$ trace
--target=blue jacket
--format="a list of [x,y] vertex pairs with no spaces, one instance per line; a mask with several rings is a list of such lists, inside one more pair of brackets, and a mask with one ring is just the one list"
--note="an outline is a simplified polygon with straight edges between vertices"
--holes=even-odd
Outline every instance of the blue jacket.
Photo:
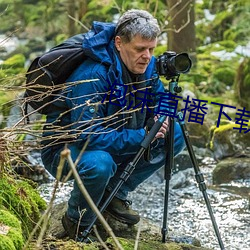
[[[57,101],[53,110],[47,117],[47,123],[57,127],[57,132],[48,131],[43,135],[57,136],[62,133],[59,141],[63,143],[63,139],[67,138],[72,141],[82,148],[88,139],[88,150],[103,150],[115,155],[122,155],[134,153],[140,148],[140,144],[144,138],[146,133],[144,128],[145,124],[141,124],[141,127],[137,129],[126,129],[124,126],[124,106],[122,100],[125,90],[124,84],[122,78],[122,71],[121,64],[117,56],[114,52],[114,39],[115,25],[110,23],[94,22],[92,28],[85,36],[83,43],[83,47],[88,57],[72,74],[67,81],[68,86],[63,92],[63,101]],[[145,73],[146,80],[146,84],[151,94],[152,102],[150,106],[157,103],[158,99],[157,93],[165,91],[164,88],[155,70],[155,58],[153,57]],[[113,85],[119,95],[116,104],[111,102],[108,93]],[[148,111],[147,116],[153,115],[153,113]],[[63,113],[62,110],[70,110]],[[85,83],[80,81],[86,80]]]

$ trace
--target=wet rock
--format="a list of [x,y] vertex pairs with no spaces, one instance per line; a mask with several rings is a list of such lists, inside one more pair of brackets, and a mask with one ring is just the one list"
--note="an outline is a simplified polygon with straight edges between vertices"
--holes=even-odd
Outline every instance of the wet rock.
[[216,184],[227,183],[233,180],[248,179],[250,178],[250,158],[245,157],[235,158],[229,157],[219,162],[216,166],[213,172],[213,183]]
[[246,133],[243,132],[245,131],[238,132],[240,131],[234,128],[238,126],[234,124],[225,124],[227,125],[222,125],[218,128],[214,126],[211,130],[211,138],[209,146],[210,148],[213,152],[214,158],[218,161],[227,157],[231,157],[241,155],[241,156],[245,155],[249,155],[250,149],[250,132]]
[[170,186],[172,189],[176,189],[185,187],[190,185],[190,180],[192,175],[193,177],[193,170],[191,168],[183,171],[181,171],[173,175],[171,179]]

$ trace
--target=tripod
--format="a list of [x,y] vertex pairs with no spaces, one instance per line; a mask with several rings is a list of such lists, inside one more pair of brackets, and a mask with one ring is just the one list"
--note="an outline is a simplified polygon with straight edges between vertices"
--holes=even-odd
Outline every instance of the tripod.
[[[140,149],[133,159],[126,167],[120,177],[119,181],[99,210],[101,213],[105,210],[112,200],[124,182],[127,180],[134,170],[138,162],[148,148],[167,117],[166,115],[162,115],[154,124],[152,128],[143,141],[142,141]],[[190,157],[194,167],[196,180],[199,185],[199,188],[202,193],[205,200],[206,204],[221,250],[225,250],[213,213],[206,191],[206,187],[203,176],[199,169],[197,161],[193,150],[190,141],[187,129],[183,120],[182,113],[178,112],[178,117],[186,144]],[[174,121],[174,117],[169,117],[169,130],[168,135],[166,140],[167,144],[166,156],[165,169],[165,178],[166,182],[165,189],[164,214],[163,217],[162,238],[162,242],[166,243],[167,226],[168,203],[169,187],[169,183],[171,178],[174,159]],[[172,79],[169,84],[169,88],[170,92],[174,95],[180,92],[181,88],[178,85],[178,77],[177,80]],[[82,234],[83,240],[87,238],[92,229],[97,219],[96,215],[90,224]]]
[[[181,128],[189,155],[194,168],[196,181],[197,181],[199,188],[203,195],[213,226],[218,242],[220,246],[221,250],[225,250],[225,249],[212,209],[206,190],[206,186],[203,175],[200,170],[198,164],[197,160],[190,141],[189,134],[184,121],[182,112],[177,112],[177,118]],[[172,173],[174,158],[174,117],[171,116],[169,120],[170,120],[169,125],[169,132],[166,139],[166,147],[169,149],[166,151],[165,172],[165,192],[164,211],[162,231],[162,242],[165,243],[166,241],[166,235],[168,231],[167,228],[168,204],[169,192],[169,185]],[[175,95],[181,92],[181,88],[178,85],[178,77],[177,80],[172,79],[169,84],[169,90],[171,94]]]

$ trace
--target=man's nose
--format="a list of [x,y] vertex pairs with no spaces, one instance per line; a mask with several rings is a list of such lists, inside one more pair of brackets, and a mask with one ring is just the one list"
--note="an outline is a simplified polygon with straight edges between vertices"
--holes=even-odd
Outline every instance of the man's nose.
[[151,58],[151,54],[149,50],[150,49],[146,50],[145,50],[142,56],[144,59],[150,59]]

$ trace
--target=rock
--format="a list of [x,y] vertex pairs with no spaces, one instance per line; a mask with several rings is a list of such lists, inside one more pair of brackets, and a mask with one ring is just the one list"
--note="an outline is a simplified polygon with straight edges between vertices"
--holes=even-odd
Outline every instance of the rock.
[[216,184],[227,183],[233,180],[245,179],[249,179],[250,177],[250,158],[245,157],[237,158],[233,158],[229,157],[219,162],[216,166],[213,172],[213,183]]
[[184,170],[177,173],[173,175],[170,182],[170,186],[172,189],[176,189],[185,187],[189,185],[190,185],[190,176],[193,176],[193,169],[189,168],[189,169]]
[[[104,213],[105,218],[108,223],[112,229],[119,241],[126,250],[134,249],[135,240],[138,234],[138,230],[140,232],[138,244],[140,245],[139,249],[170,250],[178,249],[183,250],[210,250],[207,248],[201,247],[199,242],[196,238],[177,235],[176,237],[173,232],[169,232],[169,237],[166,238],[166,243],[162,243],[161,234],[161,229],[149,221],[145,219],[141,219],[140,223],[134,226],[129,226],[125,224],[119,222]],[[68,205],[64,202],[53,206],[51,218],[47,232],[47,236],[44,241],[45,246],[47,241],[55,247],[57,244],[61,246],[62,245],[67,245],[68,248],[59,248],[62,249],[71,249],[68,244],[71,242],[71,246],[73,250],[73,243],[76,247],[80,244],[86,244],[84,243],[78,243],[64,239],[59,239],[55,238],[59,235],[61,235],[64,230],[61,223],[61,217],[65,212]],[[94,243],[88,245],[88,247],[84,246],[84,249],[100,249],[104,249]],[[105,239],[107,245],[111,248],[109,249],[114,249],[114,244],[112,238],[108,237],[110,238]],[[102,227],[98,226],[99,230]],[[61,242],[63,240],[64,244]],[[92,248],[91,245],[94,244]]]
[[190,141],[192,145],[201,148],[206,148],[209,141],[209,130],[212,124],[212,123],[208,121],[204,121],[202,125],[197,123],[191,122],[186,122],[186,126],[189,133]]
[[249,132],[245,134],[243,130],[240,134],[238,129],[233,129],[238,126],[234,124],[225,124],[227,125],[222,125],[218,128],[214,126],[214,127],[211,128],[211,139],[209,145],[210,148],[213,152],[214,157],[216,160],[220,160],[227,157],[237,156],[242,155],[242,156],[247,155],[249,155],[250,149],[250,132]]

